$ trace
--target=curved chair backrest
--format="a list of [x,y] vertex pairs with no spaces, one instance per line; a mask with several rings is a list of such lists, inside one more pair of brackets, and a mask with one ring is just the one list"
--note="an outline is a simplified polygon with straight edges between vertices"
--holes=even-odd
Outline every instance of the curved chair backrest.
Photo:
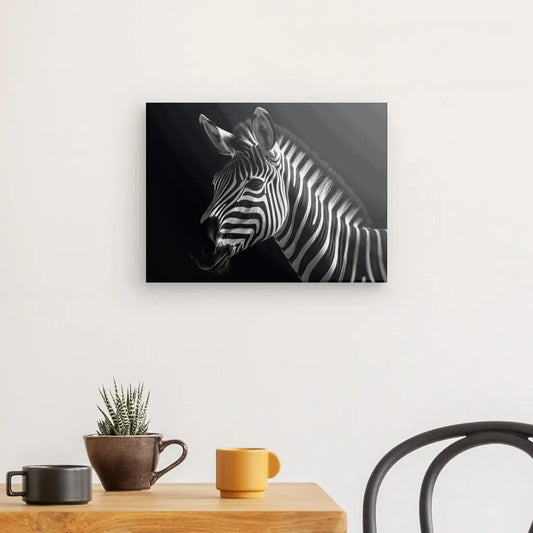
[[[533,458],[533,442],[528,439],[533,436],[533,425],[511,422],[477,422],[449,426],[422,433],[405,441],[394,448],[382,458],[370,476],[365,492],[363,508],[363,533],[377,533],[376,518],[376,508],[378,492],[385,476],[392,466],[405,456],[421,447],[444,440],[454,438],[460,438],[442,451],[434,460],[429,467],[423,480],[420,494],[419,507],[420,527],[422,533],[433,533],[432,508],[432,499],[435,483],[440,473],[446,464],[457,455],[469,449],[487,444],[504,444],[520,449]],[[528,532],[533,533],[533,524]]]

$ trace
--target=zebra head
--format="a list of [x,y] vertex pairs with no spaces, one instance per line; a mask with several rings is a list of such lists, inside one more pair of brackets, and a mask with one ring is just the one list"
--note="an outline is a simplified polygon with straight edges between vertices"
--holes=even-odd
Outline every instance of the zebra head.
[[213,177],[214,194],[211,203],[200,220],[210,242],[199,255],[194,258],[199,267],[205,270],[221,271],[227,266],[231,257],[257,243],[273,237],[282,227],[287,217],[288,205],[286,186],[282,176],[283,158],[276,140],[276,129],[268,111],[257,107],[252,118],[241,123],[236,127],[233,133],[223,130],[202,114],[199,119],[209,139],[219,153],[231,158]]

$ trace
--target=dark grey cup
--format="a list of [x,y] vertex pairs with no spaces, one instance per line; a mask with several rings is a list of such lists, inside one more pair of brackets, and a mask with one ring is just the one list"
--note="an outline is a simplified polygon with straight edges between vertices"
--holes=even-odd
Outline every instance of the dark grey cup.
[[[86,504],[92,499],[91,467],[82,465],[31,465],[23,467],[21,471],[9,471],[6,476],[6,492],[8,496],[20,496],[28,504]],[[22,491],[12,491],[12,478],[16,476],[22,476]]]

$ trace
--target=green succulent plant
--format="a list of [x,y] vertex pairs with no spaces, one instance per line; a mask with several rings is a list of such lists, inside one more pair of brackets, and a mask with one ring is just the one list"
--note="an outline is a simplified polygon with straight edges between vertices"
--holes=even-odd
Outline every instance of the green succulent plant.
[[147,433],[149,424],[146,420],[148,402],[149,402],[150,393],[149,391],[144,399],[144,384],[142,383],[135,387],[130,384],[125,388],[121,385],[120,390],[114,378],[113,381],[113,388],[107,390],[103,387],[98,389],[100,395],[105,406],[105,410],[98,405],[97,408],[104,417],[97,421],[98,435],[141,435]]

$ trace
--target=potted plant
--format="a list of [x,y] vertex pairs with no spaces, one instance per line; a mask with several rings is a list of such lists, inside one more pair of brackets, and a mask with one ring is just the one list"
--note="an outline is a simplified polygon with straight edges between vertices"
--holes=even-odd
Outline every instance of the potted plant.
[[[165,441],[160,433],[148,433],[147,411],[150,393],[145,396],[144,383],[134,387],[130,384],[126,388],[119,386],[113,379],[113,389],[106,390],[103,386],[99,391],[104,407],[97,406],[103,418],[97,421],[97,433],[83,436],[89,459],[105,490],[110,491],[149,489],[160,477],[183,462],[187,454],[187,447],[181,440],[175,439]],[[176,461],[160,471],[156,471],[159,455],[169,444],[178,444],[182,449],[182,454]]]

